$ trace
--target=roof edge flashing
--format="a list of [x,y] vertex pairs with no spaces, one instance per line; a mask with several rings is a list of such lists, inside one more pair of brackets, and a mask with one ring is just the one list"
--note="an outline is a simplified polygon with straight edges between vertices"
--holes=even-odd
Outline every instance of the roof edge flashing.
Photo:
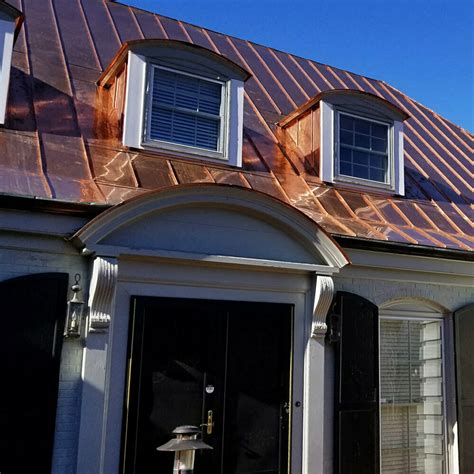
[[183,41],[164,39],[145,39],[143,40],[135,40],[124,42],[110,63],[102,73],[97,82],[97,86],[104,87],[109,86],[119,70],[126,63],[129,51],[139,54],[146,55],[151,52],[156,52],[167,49],[180,50],[207,57],[214,62],[219,63],[229,70],[235,78],[245,81],[251,77],[250,73],[239,65],[226,57],[204,47]]
[[277,123],[281,128],[285,128],[291,124],[295,120],[309,110],[318,106],[320,102],[324,100],[331,101],[331,98],[334,98],[338,96],[345,96],[364,97],[375,102],[388,109],[394,114],[398,116],[400,121],[406,121],[410,116],[406,111],[389,101],[374,94],[356,89],[336,89],[319,92],[316,96],[311,98],[306,102],[291,112],[280,121]]

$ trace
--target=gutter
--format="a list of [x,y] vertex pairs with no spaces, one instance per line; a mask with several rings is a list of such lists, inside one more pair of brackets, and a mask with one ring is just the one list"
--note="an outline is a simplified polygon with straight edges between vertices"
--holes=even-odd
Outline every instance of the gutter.
[[449,249],[445,248],[433,247],[411,244],[402,244],[394,242],[379,241],[334,234],[331,236],[344,248],[360,249],[360,250],[384,252],[396,254],[400,254],[427,257],[438,258],[466,261],[474,261],[474,252],[470,251]]

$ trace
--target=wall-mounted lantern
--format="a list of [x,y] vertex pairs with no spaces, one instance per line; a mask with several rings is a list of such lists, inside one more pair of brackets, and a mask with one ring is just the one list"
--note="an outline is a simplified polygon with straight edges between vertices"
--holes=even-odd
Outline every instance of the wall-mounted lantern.
[[75,274],[75,284],[70,288],[73,292],[73,297],[67,304],[67,313],[64,332],[64,336],[68,338],[77,338],[81,336],[82,320],[83,313],[84,309],[84,302],[79,299],[78,294],[81,290],[81,286],[79,284],[81,278],[79,274]]
[[177,436],[163,445],[157,448],[158,451],[166,451],[175,452],[175,457],[173,470],[173,474],[192,474],[194,469],[195,453],[196,450],[207,449],[214,449],[205,443],[200,439],[196,439],[201,430],[194,426],[185,425],[175,428],[172,433]]

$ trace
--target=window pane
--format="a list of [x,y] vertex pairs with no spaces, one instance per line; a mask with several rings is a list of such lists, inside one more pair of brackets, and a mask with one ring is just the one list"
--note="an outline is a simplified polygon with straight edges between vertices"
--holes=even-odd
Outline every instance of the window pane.
[[340,160],[342,161],[351,162],[352,160],[352,151],[350,148],[342,147],[341,146],[340,153]]
[[364,152],[357,151],[353,151],[353,155],[354,163],[356,164],[360,164],[366,166],[370,165],[369,164],[369,154]]
[[387,320],[381,319],[380,324],[380,368],[382,473],[416,473],[435,474],[444,472],[445,455],[444,450],[444,420],[443,397],[442,359],[441,320]]
[[356,133],[355,136],[355,146],[369,149],[370,147],[370,138],[369,136]]
[[369,179],[369,170],[367,167],[358,165],[354,165],[353,168],[353,176],[356,177],[365,179]]
[[387,140],[378,138],[372,137],[371,141],[372,145],[371,144],[371,149],[375,151],[384,152],[384,154],[387,150]]
[[153,81],[152,106],[149,129],[150,138],[178,144],[214,150],[218,150],[220,133],[222,85],[217,83],[157,68],[153,68]]
[[354,128],[354,118],[344,115],[341,114],[340,117],[340,128],[343,129],[352,131]]
[[359,133],[362,133],[368,135],[370,134],[370,122],[368,121],[359,119],[355,119],[355,131]]
[[370,168],[369,171],[369,179],[374,180],[372,181],[382,182],[382,183],[386,181],[385,176],[385,172],[382,170],[377,169],[373,168]]
[[352,167],[351,163],[343,162],[341,162],[340,165],[339,172],[344,175],[348,176],[352,176]]
[[353,134],[354,133],[343,130],[341,130],[340,133],[340,140],[342,144],[354,145],[353,144]]
[[387,125],[379,124],[375,123],[371,123],[371,135],[375,137],[387,139],[387,135],[388,129]]

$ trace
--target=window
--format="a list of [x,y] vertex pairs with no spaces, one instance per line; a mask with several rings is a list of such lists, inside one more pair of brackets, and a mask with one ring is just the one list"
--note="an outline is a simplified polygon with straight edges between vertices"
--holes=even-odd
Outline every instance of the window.
[[225,116],[224,96],[225,88],[224,83],[166,69],[153,65],[150,72],[150,101],[148,114],[147,139],[169,145],[174,144],[204,149],[222,153],[223,141],[223,128]]
[[320,176],[324,182],[343,183],[347,186],[369,188],[404,195],[403,122],[407,117],[405,113],[382,99],[368,94],[358,94],[353,91],[335,91],[320,100]]
[[411,318],[381,317],[380,324],[380,413],[381,435],[381,470],[384,474],[399,473],[416,473],[437,474],[446,472],[445,439],[444,393],[443,374],[442,320],[433,318]]
[[7,105],[7,98],[9,86],[12,55],[14,43],[23,19],[23,15],[15,8],[3,2],[0,2],[0,124],[4,124]]
[[[122,54],[122,64],[126,63],[127,77],[123,126],[123,144],[129,147],[149,150],[180,157],[222,161],[235,166],[241,166],[242,158],[244,81],[249,77],[247,72],[226,58],[204,48],[189,44],[165,40],[144,40],[130,43],[128,52]],[[103,74],[99,83],[108,86],[113,82],[113,74],[121,66],[116,59]]]
[[353,115],[337,112],[338,123],[337,127],[338,135],[336,142],[337,149],[336,153],[338,173],[341,177],[350,177],[373,181],[386,184],[390,183],[389,167],[390,159],[390,124],[366,119]]

